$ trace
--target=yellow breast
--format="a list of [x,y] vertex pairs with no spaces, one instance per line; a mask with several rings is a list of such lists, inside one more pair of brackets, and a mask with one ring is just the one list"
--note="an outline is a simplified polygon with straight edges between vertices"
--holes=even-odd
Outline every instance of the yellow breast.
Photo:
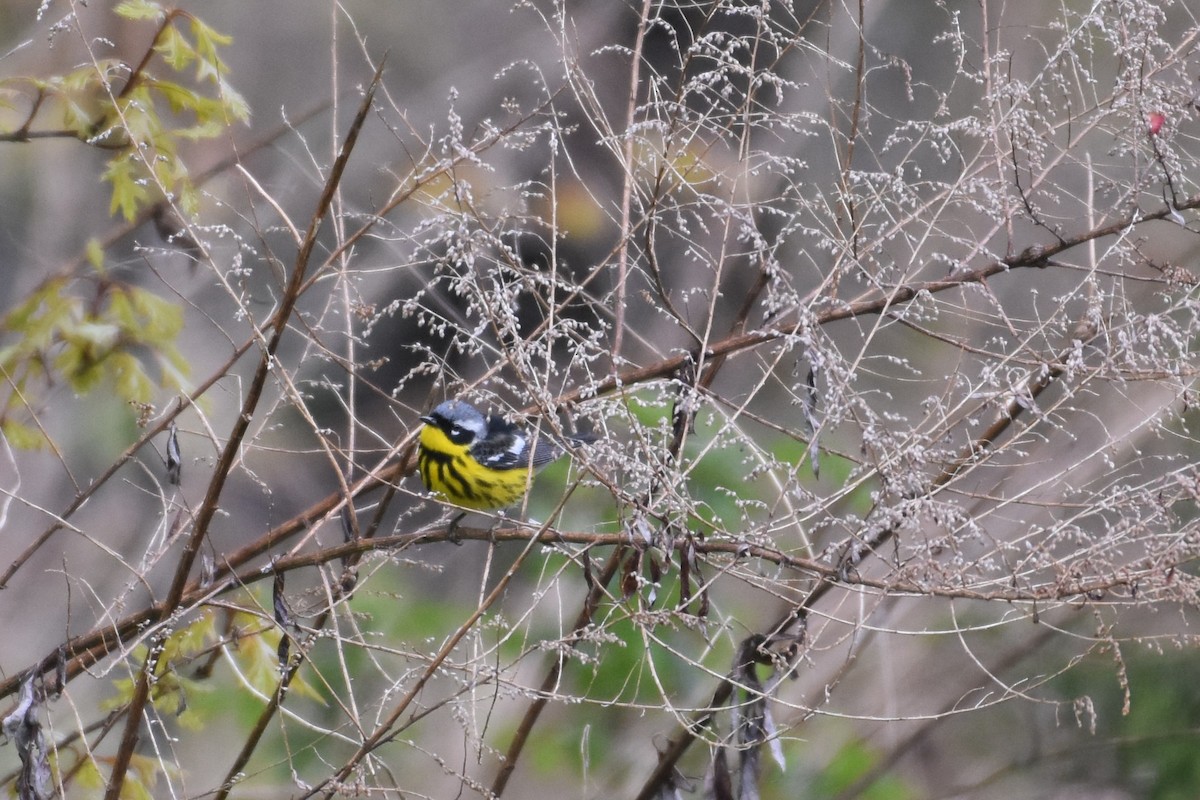
[[498,470],[485,467],[470,456],[469,447],[451,442],[439,428],[426,424],[421,430],[418,466],[424,485],[431,491],[441,495],[453,504],[480,510],[493,510],[513,505],[523,497],[527,490],[530,476],[528,468]]

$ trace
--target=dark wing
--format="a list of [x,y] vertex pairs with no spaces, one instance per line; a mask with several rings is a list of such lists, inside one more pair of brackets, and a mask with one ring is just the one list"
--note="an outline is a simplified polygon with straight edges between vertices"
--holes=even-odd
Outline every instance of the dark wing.
[[535,451],[531,460],[531,466],[535,470],[545,466],[563,455],[565,448],[564,442],[572,446],[586,444],[596,441],[599,437],[593,433],[582,433],[566,435],[561,439],[543,431],[538,438]]
[[546,433],[542,433],[538,436],[534,452],[530,460],[531,468],[535,470],[540,469],[558,458],[564,453],[563,449],[559,443]]
[[529,467],[530,462],[528,437],[515,425],[497,416],[489,417],[486,438],[475,443],[471,449],[472,456],[484,465],[493,469],[503,470]]
[[566,441],[575,446],[592,443],[599,440],[600,436],[593,432],[579,432],[574,434],[569,434],[565,436]]
[[[564,452],[564,445],[558,438],[547,432],[538,432],[535,443],[531,442],[530,435],[517,426],[496,415],[488,419],[488,434],[485,440],[476,443],[471,449],[472,455],[485,466],[500,470],[521,468],[540,469],[562,456]],[[597,440],[597,436],[590,433],[568,435],[565,440],[573,445],[585,444]]]

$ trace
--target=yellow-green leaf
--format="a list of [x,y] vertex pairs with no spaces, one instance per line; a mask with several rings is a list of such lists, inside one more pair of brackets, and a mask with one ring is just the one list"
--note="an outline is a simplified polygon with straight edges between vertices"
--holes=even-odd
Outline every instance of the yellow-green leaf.
[[162,32],[154,48],[175,71],[182,71],[197,58],[196,52],[188,41],[173,25],[169,25]]
[[93,758],[86,756],[75,773],[74,781],[76,785],[83,789],[103,789],[106,782],[98,766]]
[[153,800],[153,796],[139,780],[127,776],[121,788],[119,796],[119,800]]
[[162,20],[165,16],[165,12],[159,4],[148,0],[124,0],[115,7],[114,12],[120,16],[132,20]]
[[227,45],[232,42],[232,37],[218,32],[197,18],[193,18],[191,27],[193,36],[195,40],[195,50],[198,57],[197,68],[197,79],[202,81],[209,80],[216,82],[225,69],[216,52],[217,45]]
[[41,432],[37,429],[10,418],[4,418],[0,423],[0,435],[3,435],[9,445],[14,448],[24,450],[35,450],[43,448],[47,443]]
[[150,195],[144,178],[139,178],[137,168],[126,154],[111,160],[103,177],[112,185],[112,198],[110,204],[110,214],[120,213],[128,221],[135,219],[140,205],[148,200]]
[[105,256],[102,244],[96,238],[89,238],[86,245],[86,256],[88,261],[98,273],[103,274]]
[[218,83],[219,92],[231,117],[243,122],[249,121],[250,115],[250,107],[244,97],[222,78]]
[[[278,658],[278,647],[282,633],[277,627],[249,614],[237,614],[234,625],[255,632],[238,639],[237,655],[244,676],[256,691],[267,696],[273,695],[281,679],[281,670]],[[302,678],[301,673],[297,673],[288,688],[292,693],[302,695],[323,703],[324,699],[319,692]]]

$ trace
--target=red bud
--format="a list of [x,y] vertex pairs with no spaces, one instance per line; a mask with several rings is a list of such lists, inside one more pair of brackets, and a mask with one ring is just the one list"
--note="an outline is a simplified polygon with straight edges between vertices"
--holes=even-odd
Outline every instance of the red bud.
[[1156,136],[1160,131],[1166,120],[1166,117],[1163,113],[1155,111],[1148,114],[1148,131],[1150,136]]

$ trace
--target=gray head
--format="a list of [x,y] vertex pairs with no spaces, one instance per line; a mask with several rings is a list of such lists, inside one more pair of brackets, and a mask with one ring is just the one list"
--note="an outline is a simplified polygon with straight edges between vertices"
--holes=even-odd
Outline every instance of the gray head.
[[488,426],[487,420],[481,412],[470,404],[463,401],[451,400],[440,404],[419,419],[427,424],[435,426],[442,430],[451,441],[457,444],[469,444],[485,437]]

